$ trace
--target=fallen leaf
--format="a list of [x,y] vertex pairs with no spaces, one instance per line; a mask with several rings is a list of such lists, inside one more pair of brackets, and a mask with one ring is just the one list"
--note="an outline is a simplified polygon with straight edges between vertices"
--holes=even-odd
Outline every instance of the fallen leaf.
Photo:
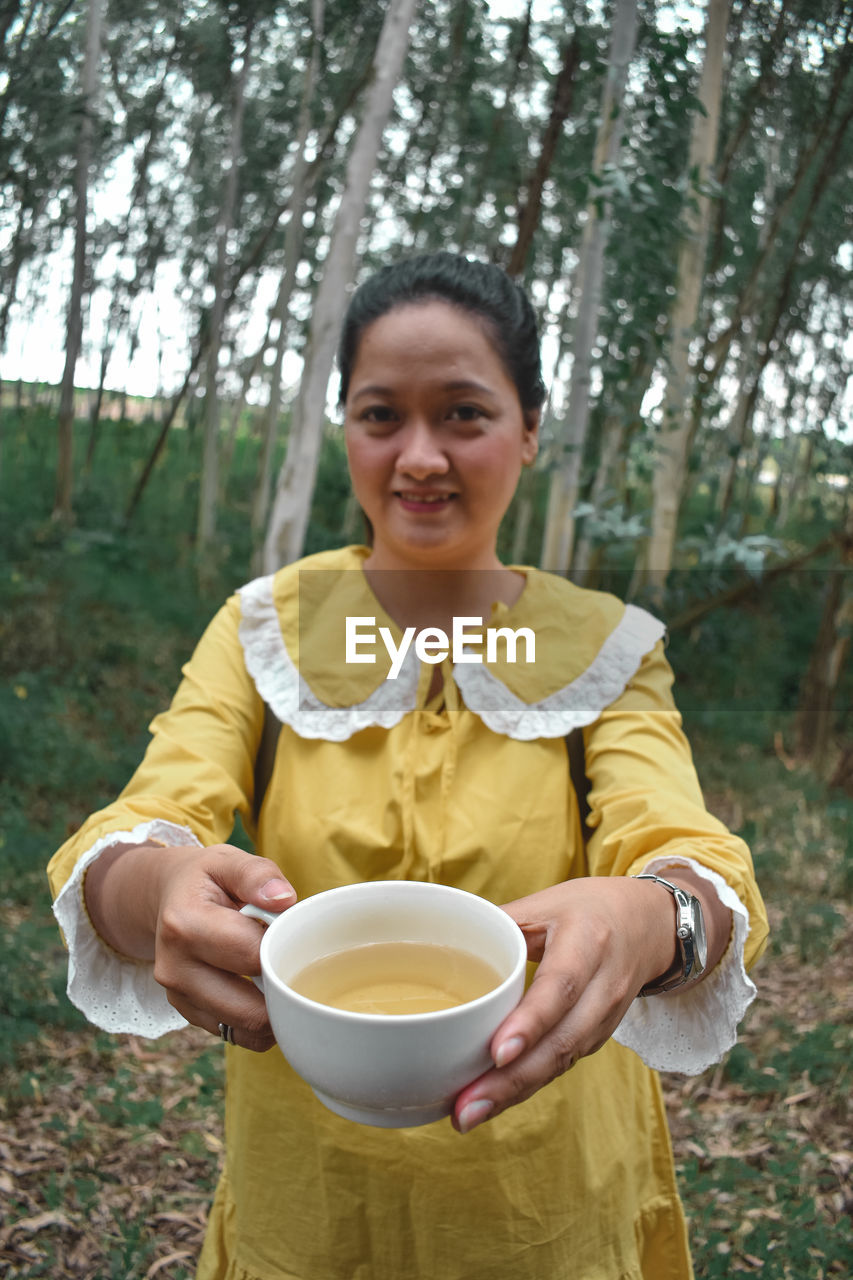
[[29,1218],[20,1219],[6,1227],[4,1231],[10,1234],[17,1232],[23,1232],[27,1234],[34,1234],[49,1227],[57,1227],[73,1229],[73,1225],[63,1213],[47,1211]]
[[180,1250],[174,1252],[159,1259],[149,1267],[145,1274],[145,1280],[149,1280],[167,1266],[174,1262],[184,1261],[193,1257],[192,1252],[185,1250]]

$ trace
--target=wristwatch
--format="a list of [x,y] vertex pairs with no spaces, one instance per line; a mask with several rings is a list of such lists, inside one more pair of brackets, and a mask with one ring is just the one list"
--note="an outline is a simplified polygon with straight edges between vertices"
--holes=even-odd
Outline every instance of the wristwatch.
[[646,873],[633,878],[652,880],[666,888],[674,897],[676,906],[676,932],[677,952],[672,966],[655,980],[644,985],[638,995],[645,996],[668,992],[705,973],[707,961],[707,944],[701,903],[694,895],[658,876]]

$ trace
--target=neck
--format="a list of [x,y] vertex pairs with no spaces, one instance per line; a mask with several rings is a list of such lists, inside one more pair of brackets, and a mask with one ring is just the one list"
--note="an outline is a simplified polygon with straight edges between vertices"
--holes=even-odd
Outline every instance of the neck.
[[420,629],[426,626],[439,626],[448,632],[453,618],[464,616],[488,618],[493,603],[500,601],[508,605],[514,604],[524,589],[525,579],[522,575],[497,563],[491,568],[458,570],[440,569],[405,569],[377,566],[372,555],[365,563],[364,571],[372,590],[388,614],[402,627],[413,625]]

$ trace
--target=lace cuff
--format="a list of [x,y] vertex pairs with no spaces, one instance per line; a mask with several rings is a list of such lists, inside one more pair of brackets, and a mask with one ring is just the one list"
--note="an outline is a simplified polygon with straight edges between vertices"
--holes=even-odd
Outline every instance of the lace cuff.
[[67,991],[68,998],[95,1026],[112,1033],[130,1033],[153,1039],[189,1024],[168,1002],[165,991],[153,978],[153,965],[122,957],[108,946],[95,931],[85,906],[83,887],[86,869],[102,852],[118,844],[136,844],[155,842],[199,845],[199,840],[186,828],[160,819],[139,824],[131,830],[112,832],[98,839],[78,861],[71,876],[57,896],[52,908],[65,938],[69,952]]
[[755,985],[747,975],[744,964],[744,948],[749,929],[748,911],[733,890],[718,873],[688,858],[669,855],[650,860],[643,870],[652,873],[677,865],[688,867],[712,883],[721,902],[733,912],[733,932],[729,945],[718,965],[701,983],[685,991],[635,999],[613,1036],[616,1041],[637,1053],[648,1066],[656,1070],[698,1075],[715,1063],[736,1043],[738,1025],[757,993]]

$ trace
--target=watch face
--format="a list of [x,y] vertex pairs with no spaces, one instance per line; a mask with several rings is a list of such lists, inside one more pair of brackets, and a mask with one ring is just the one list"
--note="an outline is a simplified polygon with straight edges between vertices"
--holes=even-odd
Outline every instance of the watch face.
[[700,902],[695,897],[692,901],[693,911],[693,937],[697,968],[697,974],[704,972],[707,964],[707,941],[705,931],[703,914]]

